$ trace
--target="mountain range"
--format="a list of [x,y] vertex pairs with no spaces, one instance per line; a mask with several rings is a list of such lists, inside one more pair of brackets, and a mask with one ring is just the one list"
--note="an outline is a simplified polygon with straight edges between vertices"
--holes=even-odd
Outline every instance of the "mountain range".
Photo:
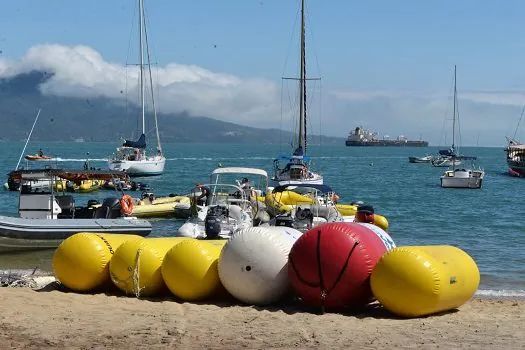
[[[139,108],[135,105],[125,103],[121,100],[113,100],[105,97],[89,98],[80,98],[56,96],[42,93],[40,86],[51,78],[52,74],[40,71],[34,71],[7,78],[0,79],[0,139],[6,141],[18,141],[26,139],[39,108],[41,112],[31,138],[36,141],[69,141],[80,138],[90,141],[113,141],[117,139],[137,137]],[[159,113],[158,119],[161,142],[189,142],[254,143],[275,144],[292,140],[292,133],[275,129],[262,129],[221,121],[209,116],[193,116],[186,113],[173,114]],[[344,144],[343,138],[312,135],[309,143],[336,144]]]

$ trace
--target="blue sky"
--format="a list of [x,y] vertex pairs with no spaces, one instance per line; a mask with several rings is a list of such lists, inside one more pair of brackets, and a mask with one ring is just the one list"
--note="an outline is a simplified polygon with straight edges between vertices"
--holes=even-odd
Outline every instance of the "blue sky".
[[[348,1],[311,0],[307,2],[309,72],[323,78],[323,110],[332,122],[346,125],[325,129],[330,134],[344,136],[357,123],[363,123],[370,128],[390,127],[379,132],[392,134],[397,132],[419,137],[421,130],[435,143],[446,115],[439,115],[443,108],[430,111],[429,100],[439,99],[447,106],[451,89],[453,64],[457,64],[461,109],[466,115],[462,126],[471,144],[480,132],[488,138],[493,123],[499,122],[499,134],[485,143],[495,145],[516,126],[521,104],[525,103],[525,30],[523,23],[525,1],[414,1]],[[172,63],[200,67],[213,73],[230,75],[243,79],[262,79],[275,84],[280,90],[282,74],[288,75],[296,69],[298,0],[210,0],[192,1],[146,0],[150,36],[156,61],[162,66]],[[10,62],[20,60],[31,47],[47,44],[70,46],[85,45],[99,53],[107,63],[126,63],[130,39],[135,46],[136,5],[134,0],[89,1],[69,0],[18,0],[3,1],[0,16],[0,59]],[[423,118],[435,120],[428,124],[414,125]],[[470,123],[476,124],[476,130],[467,131]],[[338,103],[329,99],[336,91]],[[461,102],[462,94],[470,96],[468,101]],[[404,112],[415,115],[400,117]]]

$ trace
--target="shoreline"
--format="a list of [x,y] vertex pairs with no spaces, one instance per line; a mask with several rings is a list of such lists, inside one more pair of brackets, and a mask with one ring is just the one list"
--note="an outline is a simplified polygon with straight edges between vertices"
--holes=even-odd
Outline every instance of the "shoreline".
[[308,312],[294,303],[271,307],[252,307],[229,301],[192,303],[177,301],[171,297],[139,299],[114,294],[81,294],[59,290],[55,286],[49,285],[39,290],[28,288],[0,288],[0,306],[2,310],[0,329],[0,339],[7,348],[101,348],[128,349],[138,344],[144,344],[153,349],[176,348],[207,348],[218,349],[255,348],[341,348],[345,347],[378,348],[416,347],[421,348],[503,347],[507,349],[521,348],[525,347],[525,333],[520,331],[525,313],[525,298],[497,298],[475,297],[456,310],[422,318],[405,319],[394,316],[376,304],[356,313],[326,313],[322,315]]

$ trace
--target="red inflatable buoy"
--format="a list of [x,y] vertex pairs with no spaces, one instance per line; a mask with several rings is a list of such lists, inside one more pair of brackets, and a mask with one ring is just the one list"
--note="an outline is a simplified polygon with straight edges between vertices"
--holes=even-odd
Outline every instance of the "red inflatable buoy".
[[298,295],[309,306],[320,307],[330,310],[361,307],[367,304],[373,297],[369,282],[370,274],[381,257],[388,250],[382,240],[371,230],[365,226],[355,223],[326,223],[318,226],[308,231],[299,238],[292,247],[289,256],[288,275],[293,288]]

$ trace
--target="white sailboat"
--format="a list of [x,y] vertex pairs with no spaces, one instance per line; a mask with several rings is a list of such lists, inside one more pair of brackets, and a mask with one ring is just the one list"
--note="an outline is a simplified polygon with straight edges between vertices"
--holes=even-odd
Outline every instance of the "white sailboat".
[[[475,169],[474,167],[466,168],[468,167],[456,168],[464,160],[474,161],[478,158],[471,156],[458,155],[453,153],[448,160],[451,162],[451,169],[444,172],[440,179],[441,183],[441,187],[448,188],[472,188],[477,189],[481,188],[485,172],[481,169]],[[453,117],[452,150],[454,150],[456,122],[457,119],[459,124],[459,112],[457,106],[456,70],[456,65],[454,68],[454,100]]]
[[[139,30],[140,62],[139,66],[140,80],[139,84],[140,92],[140,99],[142,122],[142,133],[137,141],[130,140],[126,140],[122,146],[117,148],[117,152],[108,158],[108,165],[110,170],[115,170],[126,171],[131,176],[146,176],[159,175],[163,173],[166,159],[163,153],[160,141],[153,88],[151,71],[150,58],[146,26],[143,0],[139,0]],[[151,85],[151,94],[153,117],[155,124],[156,139],[157,143],[156,148],[156,153],[153,155],[148,155],[146,151],[145,95],[145,81],[146,77],[144,72],[147,66],[149,84]],[[144,63],[145,52],[147,57],[147,64]]]
[[[305,25],[305,7],[304,0],[301,0],[301,22],[300,45],[300,78],[290,78],[295,80],[299,80],[299,120],[298,139],[292,156],[282,156],[274,160],[274,174],[270,180],[270,186],[301,184],[323,184],[323,178],[320,174],[310,171],[310,159],[306,156],[307,144],[306,122],[307,120],[306,109],[307,105],[306,92],[306,80],[312,80],[306,78]],[[282,168],[279,163],[279,160],[285,160],[286,164]]]

